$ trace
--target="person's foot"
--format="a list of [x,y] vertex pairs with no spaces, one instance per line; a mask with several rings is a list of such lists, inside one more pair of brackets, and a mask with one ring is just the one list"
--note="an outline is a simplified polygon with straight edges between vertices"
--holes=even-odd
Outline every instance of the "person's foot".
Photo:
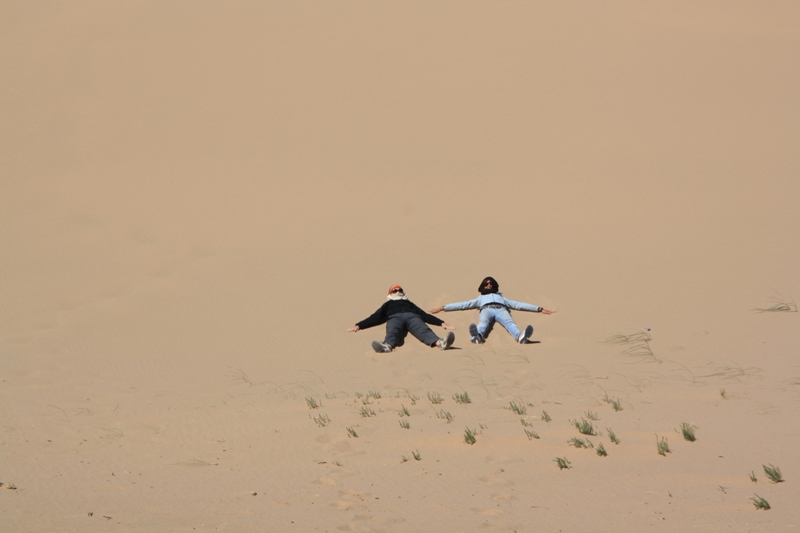
[[475,344],[481,344],[485,342],[485,338],[479,333],[476,324],[470,324],[469,328],[469,332],[471,337],[470,341]]
[[525,344],[529,343],[529,338],[533,333],[534,329],[532,325],[528,325],[525,329],[519,336],[517,340],[521,344]]
[[372,346],[373,350],[378,353],[385,353],[392,352],[393,349],[391,345],[377,341],[373,341]]
[[446,350],[450,348],[454,342],[455,336],[453,332],[448,332],[444,339],[440,339],[437,343],[438,347],[442,350]]

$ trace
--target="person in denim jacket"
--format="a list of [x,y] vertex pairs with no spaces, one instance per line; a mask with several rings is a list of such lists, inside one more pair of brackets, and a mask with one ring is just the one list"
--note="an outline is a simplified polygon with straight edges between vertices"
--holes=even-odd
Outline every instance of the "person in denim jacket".
[[533,325],[528,325],[524,331],[520,331],[512,317],[510,311],[515,310],[541,313],[551,315],[553,311],[527,303],[514,301],[506,298],[499,291],[499,285],[493,277],[485,277],[479,287],[480,296],[473,300],[448,304],[431,310],[432,315],[443,311],[447,312],[474,309],[480,309],[478,324],[471,324],[469,328],[472,343],[483,344],[492,330],[495,322],[500,323],[519,344],[527,344],[533,332]]

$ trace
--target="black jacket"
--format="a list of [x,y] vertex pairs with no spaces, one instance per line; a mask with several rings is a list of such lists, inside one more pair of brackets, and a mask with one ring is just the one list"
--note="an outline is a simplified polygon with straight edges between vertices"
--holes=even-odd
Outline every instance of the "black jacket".
[[383,324],[393,315],[400,313],[410,312],[419,315],[425,323],[440,326],[445,322],[444,321],[432,315],[427,313],[409,300],[388,300],[372,315],[356,324],[361,329],[365,329]]

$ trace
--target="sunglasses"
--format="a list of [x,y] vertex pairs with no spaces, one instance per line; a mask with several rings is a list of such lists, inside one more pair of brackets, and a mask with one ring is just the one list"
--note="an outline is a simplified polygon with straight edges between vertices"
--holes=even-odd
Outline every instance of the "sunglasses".
[[396,288],[391,291],[393,293],[399,293],[403,292],[403,289],[401,288]]

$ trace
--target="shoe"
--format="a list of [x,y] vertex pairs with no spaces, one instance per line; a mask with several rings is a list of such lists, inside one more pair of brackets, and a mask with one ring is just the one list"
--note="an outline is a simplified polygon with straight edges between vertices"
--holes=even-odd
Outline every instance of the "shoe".
[[393,348],[389,345],[378,341],[373,341],[372,346],[373,350],[378,353],[385,353],[392,352]]
[[470,324],[469,328],[469,332],[471,337],[470,341],[475,344],[481,344],[485,342],[485,338],[479,333],[476,324]]
[[444,339],[440,339],[437,343],[438,347],[442,350],[446,350],[450,348],[454,342],[455,336],[453,332],[448,332]]
[[533,333],[534,329],[532,325],[528,325],[525,329],[519,336],[517,340],[521,344],[525,344],[529,343],[529,338]]

